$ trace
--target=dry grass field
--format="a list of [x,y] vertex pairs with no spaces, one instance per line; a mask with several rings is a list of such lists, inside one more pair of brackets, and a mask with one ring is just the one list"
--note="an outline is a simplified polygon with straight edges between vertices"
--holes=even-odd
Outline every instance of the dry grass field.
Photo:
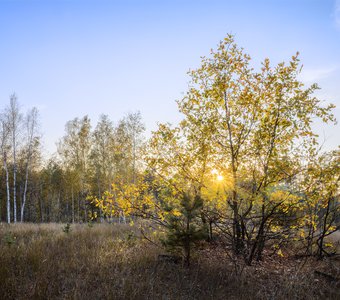
[[[7,299],[340,299],[340,284],[335,278],[340,278],[340,263],[337,259],[318,261],[311,259],[305,260],[286,257],[266,257],[265,261],[249,267],[243,266],[242,262],[234,261],[217,245],[196,251],[191,268],[185,268],[178,264],[158,260],[158,255],[166,252],[140,238],[137,228],[126,225],[96,224],[92,227],[85,225],[72,224],[69,232],[65,232],[65,224],[20,224],[14,225],[0,224],[0,299]],[[322,274],[330,274],[329,278]]]

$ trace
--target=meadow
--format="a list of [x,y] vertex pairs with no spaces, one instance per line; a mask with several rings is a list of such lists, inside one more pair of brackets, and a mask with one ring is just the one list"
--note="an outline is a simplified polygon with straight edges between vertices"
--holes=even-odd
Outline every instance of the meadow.
[[323,259],[319,261],[314,258],[297,258],[286,250],[283,257],[266,255],[263,262],[255,262],[253,266],[246,266],[228,253],[219,243],[210,244],[196,250],[190,268],[185,267],[180,263],[160,259],[161,255],[167,252],[142,238],[136,226],[117,224],[72,224],[68,227],[64,224],[55,223],[45,224],[34,224],[30,223],[10,225],[2,223],[0,227],[0,299],[340,299],[339,279],[340,275],[340,262],[337,257]]

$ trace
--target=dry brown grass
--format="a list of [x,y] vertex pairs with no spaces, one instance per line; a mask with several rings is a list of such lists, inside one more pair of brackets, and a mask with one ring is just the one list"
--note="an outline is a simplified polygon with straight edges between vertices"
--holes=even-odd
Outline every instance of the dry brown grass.
[[265,263],[258,263],[251,267],[242,267],[242,260],[233,262],[220,247],[210,247],[198,252],[190,269],[184,268],[180,265],[157,261],[158,254],[165,252],[145,241],[141,240],[136,229],[127,225],[95,225],[91,228],[86,225],[71,225],[71,233],[64,233],[62,229],[65,225],[59,224],[24,224],[12,225],[0,224],[0,299],[7,299],[335,299],[340,298],[338,283],[330,281],[314,274],[315,269],[338,276],[339,262],[333,261],[317,262],[313,260],[305,261],[274,257],[267,257]]

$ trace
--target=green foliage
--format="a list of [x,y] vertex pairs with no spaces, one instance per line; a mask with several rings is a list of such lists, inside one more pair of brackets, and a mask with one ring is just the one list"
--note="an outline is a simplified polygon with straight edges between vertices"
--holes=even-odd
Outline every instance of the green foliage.
[[71,224],[69,223],[67,223],[62,229],[63,232],[67,234],[69,234],[71,231]]
[[134,246],[138,242],[138,238],[136,234],[133,230],[129,230],[131,231],[126,231],[125,236],[124,234],[124,238],[126,242],[129,246]]
[[92,220],[90,219],[87,223],[87,224],[89,228],[93,228],[94,226],[94,224]]
[[[184,257],[185,264],[189,265],[193,245],[198,242],[206,239],[206,234],[207,230],[204,226],[200,217],[201,211],[203,204],[202,198],[196,195],[184,194],[178,206],[176,206],[176,212],[172,213],[166,214],[165,221],[167,225],[165,238],[161,240],[162,244],[170,251],[177,251],[180,249]],[[164,209],[169,212],[174,211],[174,207],[170,205]]]
[[11,246],[15,244],[16,242],[16,236],[10,231],[8,231],[4,236],[3,241],[4,239],[4,243],[5,243],[9,246]]

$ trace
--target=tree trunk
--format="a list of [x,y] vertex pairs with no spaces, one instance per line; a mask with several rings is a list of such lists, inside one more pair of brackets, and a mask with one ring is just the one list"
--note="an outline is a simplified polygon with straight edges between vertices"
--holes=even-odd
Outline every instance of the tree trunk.
[[77,197],[78,203],[77,214],[77,218],[78,218],[77,222],[80,223],[80,201],[79,192],[78,195],[78,199]]
[[28,175],[29,161],[29,157],[28,160],[26,164],[25,180],[23,196],[23,200],[21,208],[20,219],[21,222],[25,221],[24,220],[24,212],[26,201],[27,188],[28,182]]
[[15,224],[17,221],[17,211],[16,194],[16,165],[15,150],[14,153],[13,170],[13,220]]
[[74,197],[73,184],[72,187],[71,191],[72,203],[72,223],[75,223],[75,208],[74,201]]
[[10,202],[10,195],[9,178],[9,174],[7,164],[7,156],[6,152],[4,152],[3,157],[3,161],[6,177],[6,182],[7,200],[7,222],[8,224],[11,223],[11,219]]
[[324,217],[322,230],[319,237],[317,242],[318,248],[318,250],[317,255],[320,260],[326,252],[324,249],[324,239],[327,232],[327,219],[329,215],[331,197],[329,197],[327,202],[327,206],[326,211]]
[[263,227],[262,222],[259,231],[253,244],[251,248],[251,250],[249,255],[246,261],[247,265],[249,266],[251,265],[254,258],[256,252],[258,248],[258,245],[260,241],[261,237],[263,234]]
[[190,216],[188,216],[186,221],[186,234],[184,246],[185,257],[184,261],[184,265],[187,267],[191,266],[190,265],[190,261],[191,249],[189,231],[190,233],[190,223],[191,219]]
[[209,220],[209,240],[212,241],[213,239],[213,229],[212,224],[213,226],[213,221],[211,220]]
[[58,192],[57,206],[58,208],[56,221],[59,222],[60,222],[61,218],[61,202],[60,204],[61,200],[61,193],[60,188]]
[[40,196],[42,197],[39,197],[40,214],[40,217],[42,224],[44,220],[43,215],[43,195]]

